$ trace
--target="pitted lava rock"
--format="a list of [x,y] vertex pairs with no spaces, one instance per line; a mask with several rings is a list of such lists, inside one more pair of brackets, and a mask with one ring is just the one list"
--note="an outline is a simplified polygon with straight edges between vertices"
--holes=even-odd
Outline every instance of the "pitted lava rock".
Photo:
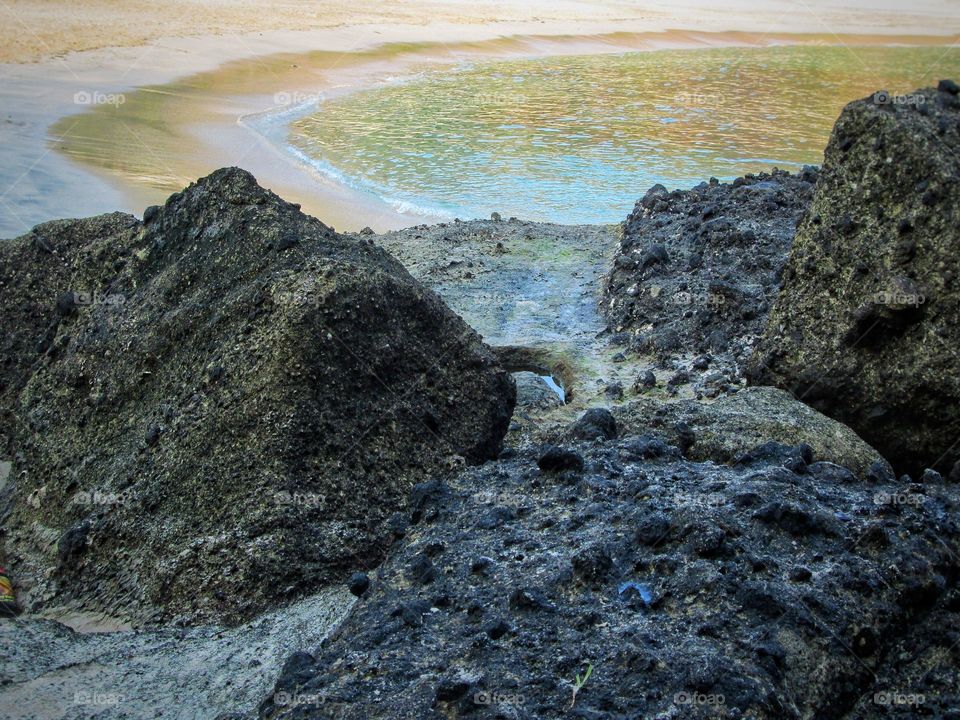
[[668,191],[660,184],[650,189],[623,224],[621,243],[604,286],[601,306],[611,331],[634,350],[664,357],[709,352],[730,353],[736,360],[749,354],[749,342],[764,329],[771,304],[778,293],[780,273],[787,259],[797,222],[808,206],[818,174],[815,168],[806,168],[797,175],[775,169],[772,174],[749,175],[726,185],[713,180],[689,190]]
[[[281,676],[276,689],[301,702],[281,706],[273,693],[262,705],[260,718],[584,718],[667,717],[840,718],[857,708],[863,717],[883,717],[884,707],[873,702],[874,693],[929,689],[924,711],[936,717],[960,701],[955,681],[960,647],[933,638],[928,626],[934,619],[955,617],[960,545],[956,488],[946,485],[863,484],[811,456],[810,447],[760,447],[737,468],[685,461],[676,447],[648,460],[636,455],[637,437],[616,442],[573,446],[586,459],[584,470],[557,475],[537,469],[535,454],[527,452],[450,477],[427,503],[431,519],[412,524],[346,622],[323,647],[302,648],[314,658],[308,670]],[[408,568],[428,552],[436,575],[429,585],[409,582]],[[590,664],[594,669],[571,707],[573,680]],[[506,520],[490,527],[482,519],[496,509]],[[924,658],[904,667],[901,659],[915,652]],[[801,460],[789,469],[784,458]]]
[[234,168],[217,171],[175,195],[144,224],[121,215],[44,224],[18,240],[0,243],[0,298],[4,307],[3,343],[10,355],[3,366],[0,396],[16,483],[6,489],[3,538],[9,567],[22,582],[21,600],[29,607],[61,603],[145,622],[170,619],[238,621],[377,564],[394,536],[386,521],[402,505],[412,485],[452,459],[480,462],[497,456],[514,405],[514,382],[479,336],[386,252],[366,239],[341,236],[258,185],[247,172]]
[[816,408],[850,426],[889,459],[899,471],[917,475],[931,467],[947,475],[960,459],[960,325],[960,130],[960,102],[950,82],[909,94],[910,103],[879,104],[872,97],[850,103],[839,117],[826,150],[824,167],[809,213],[798,230],[780,294],[751,370],[752,381],[786,388]]

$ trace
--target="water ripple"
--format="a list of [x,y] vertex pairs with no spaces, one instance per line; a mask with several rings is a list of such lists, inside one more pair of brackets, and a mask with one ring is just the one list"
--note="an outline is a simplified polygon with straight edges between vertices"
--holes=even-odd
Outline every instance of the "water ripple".
[[819,163],[833,123],[844,103],[882,88],[906,93],[927,78],[958,74],[957,56],[940,48],[857,48],[855,60],[847,47],[779,47],[762,49],[679,50],[609,55],[486,62],[420,73],[410,82],[396,82],[327,102],[316,112],[291,123],[288,143],[305,157],[350,179],[349,183],[406,205],[437,208],[466,217],[486,216],[493,211],[529,218],[569,223],[616,221],[626,215],[636,198],[654,183],[686,188],[713,175],[725,180],[750,172]]

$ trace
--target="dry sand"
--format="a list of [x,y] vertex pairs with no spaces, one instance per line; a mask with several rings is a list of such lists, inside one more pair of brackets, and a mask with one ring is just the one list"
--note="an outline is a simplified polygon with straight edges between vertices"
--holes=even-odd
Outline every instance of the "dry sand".
[[303,31],[369,25],[423,25],[441,23],[475,25],[537,22],[546,25],[621,21],[631,31],[687,30],[822,33],[918,33],[951,34],[960,29],[960,14],[955,0],[848,0],[839,6],[834,0],[669,0],[647,2],[604,0],[517,0],[513,2],[472,0],[298,0],[67,0],[1,0],[0,11],[0,62],[32,62],[74,51],[111,47],[139,46],[162,38],[257,33],[280,30]]

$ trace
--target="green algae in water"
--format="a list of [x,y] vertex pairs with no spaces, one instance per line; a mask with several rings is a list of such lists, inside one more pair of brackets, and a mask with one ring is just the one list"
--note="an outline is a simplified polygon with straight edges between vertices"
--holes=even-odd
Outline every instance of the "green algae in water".
[[947,47],[806,47],[743,49],[678,50],[608,55],[486,62],[440,71],[326,102],[316,112],[292,124],[290,147],[303,159],[353,185],[378,194],[399,209],[420,209],[464,217],[483,217],[494,211],[532,219],[568,223],[614,222],[627,215],[636,199],[658,181],[670,188],[689,187],[713,175],[726,181],[746,173],[820,163],[833,124],[845,103],[883,89],[900,94],[960,73],[960,55]]

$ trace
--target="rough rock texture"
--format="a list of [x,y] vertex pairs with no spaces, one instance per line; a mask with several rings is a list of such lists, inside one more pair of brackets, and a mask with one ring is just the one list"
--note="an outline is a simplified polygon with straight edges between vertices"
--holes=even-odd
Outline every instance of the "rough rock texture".
[[559,395],[547,385],[542,377],[531,371],[513,373],[517,389],[517,409],[531,408],[536,409],[547,409],[559,407],[563,404]]
[[[855,707],[865,707],[864,717],[883,717],[887,707],[865,700],[886,692],[927,693],[923,710],[940,718],[959,701],[955,678],[960,646],[912,631],[955,611],[960,532],[956,489],[949,485],[864,484],[830,463],[796,464],[793,470],[763,459],[737,469],[690,462],[664,443],[654,452],[642,438],[630,437],[615,443],[570,445],[586,458],[586,471],[540,472],[535,453],[520,452],[505,460],[417,486],[406,532],[346,622],[320,647],[298,647],[261,710],[261,718],[594,718],[839,718]],[[923,674],[909,671],[902,659],[915,651],[928,663]],[[592,665],[592,673],[574,698],[574,679]],[[804,448],[782,448],[801,456]]]
[[0,692],[5,720],[137,720],[148,718],[190,720],[215,718],[226,712],[252,713],[270,690],[292,648],[318,643],[341,621],[352,605],[353,597],[342,587],[327,589],[234,627],[203,625],[186,628],[160,627],[137,630],[118,630],[112,627],[86,626],[77,631],[52,619],[31,618],[0,622],[0,644],[5,650],[0,676]]
[[960,455],[960,251],[960,101],[951,83],[943,83],[944,90],[925,89],[906,97],[912,101],[878,104],[873,97],[849,104],[835,124],[812,206],[797,233],[781,293],[774,308],[752,373],[755,382],[789,388],[806,402],[850,426],[902,470],[916,475],[929,466],[948,472]]
[[788,256],[797,221],[809,203],[818,172],[808,167],[799,176],[779,171],[740,178],[730,184],[704,183],[691,190],[669,192],[659,184],[648,191],[623,224],[623,237],[604,287],[601,305],[612,332],[623,335],[630,348],[663,356],[712,351],[730,352],[736,359],[749,353],[750,341],[763,330],[769,309],[779,287],[779,276]]
[[63,603],[146,619],[240,619],[379,562],[393,534],[385,520],[401,505],[413,483],[444,462],[479,462],[496,455],[509,422],[515,395],[513,382],[475,332],[371,241],[341,236],[264,189],[245,171],[226,168],[200,181],[148,213],[146,225],[124,215],[48,224],[2,247],[0,301],[15,313],[4,315],[3,413],[15,430],[9,443],[17,479],[3,520],[7,558],[27,605]]
[[[11,407],[27,379],[39,365],[56,335],[60,317],[75,303],[66,295],[79,255],[89,253],[111,253],[115,249],[103,246],[102,238],[120,238],[118,245],[128,248],[139,224],[136,219],[124,213],[114,213],[81,221],[59,220],[40,225],[19,241],[0,241],[0,295],[5,300],[0,325],[0,454],[12,453],[12,436],[16,420],[11,415]],[[101,288],[114,271],[105,256],[101,263],[88,264],[96,288]],[[58,288],[62,294],[50,296]]]
[[717,463],[730,463],[754,447],[771,440],[788,445],[808,444],[819,459],[847,468],[863,478],[877,462],[891,474],[887,464],[878,453],[850,429],[803,404],[785,391],[767,387],[754,387],[721,398],[713,403],[684,400],[673,402],[643,398],[616,407],[613,412],[624,432],[640,435],[653,434],[674,445],[683,445],[685,436],[689,436],[688,457],[700,461],[711,460]]

